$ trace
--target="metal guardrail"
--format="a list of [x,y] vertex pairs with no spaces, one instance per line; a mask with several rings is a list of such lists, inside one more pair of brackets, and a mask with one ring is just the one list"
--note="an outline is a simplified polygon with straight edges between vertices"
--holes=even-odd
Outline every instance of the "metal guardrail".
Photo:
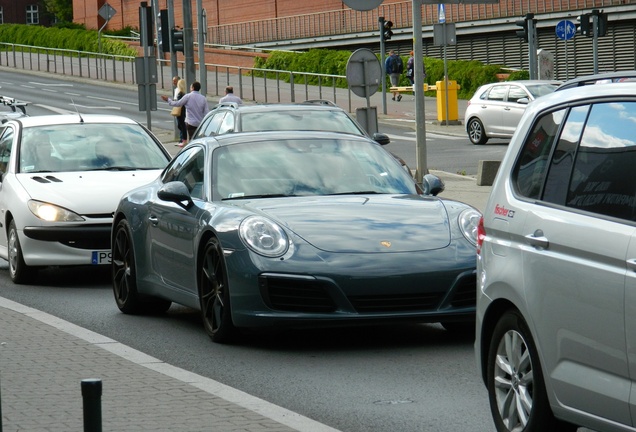
[[[352,92],[347,88],[338,87],[347,77],[340,75],[336,75],[242,67],[218,64],[206,64],[208,88],[205,93],[209,95],[212,89],[216,95],[224,94],[225,86],[232,85],[241,98],[261,102],[293,102],[310,99],[323,99],[330,98],[335,104],[346,99],[349,113],[352,109]],[[133,84],[138,84],[135,57],[15,44],[0,42],[0,66],[106,81]],[[157,59],[158,87],[164,90],[172,90],[172,78],[169,60]],[[185,76],[185,62],[178,62],[178,69],[181,76]]]

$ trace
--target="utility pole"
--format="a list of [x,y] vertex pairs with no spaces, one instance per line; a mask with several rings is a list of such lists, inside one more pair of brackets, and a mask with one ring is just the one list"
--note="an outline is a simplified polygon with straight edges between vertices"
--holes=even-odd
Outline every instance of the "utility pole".
[[184,46],[185,68],[185,77],[188,89],[192,83],[196,81],[195,65],[194,60],[193,33],[192,10],[191,0],[184,0],[182,10],[183,10],[184,26],[183,30],[184,34]]

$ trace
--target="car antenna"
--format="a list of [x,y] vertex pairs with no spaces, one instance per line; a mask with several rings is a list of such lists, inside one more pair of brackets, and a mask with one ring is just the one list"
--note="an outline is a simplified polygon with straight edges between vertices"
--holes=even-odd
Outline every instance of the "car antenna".
[[81,114],[77,108],[76,104],[74,102],[73,98],[71,98],[72,105],[73,105],[80,119],[80,123],[84,123],[84,121]]

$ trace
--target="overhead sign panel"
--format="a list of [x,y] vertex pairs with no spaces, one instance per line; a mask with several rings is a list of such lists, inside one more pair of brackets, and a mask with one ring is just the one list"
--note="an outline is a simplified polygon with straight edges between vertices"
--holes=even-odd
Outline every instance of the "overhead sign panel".
[[498,4],[500,0],[448,0],[441,2],[438,0],[421,0],[421,4],[427,4],[436,5],[440,3],[449,4]]
[[383,0],[343,0],[344,4],[352,9],[360,11],[368,11],[374,9],[378,7],[382,4]]

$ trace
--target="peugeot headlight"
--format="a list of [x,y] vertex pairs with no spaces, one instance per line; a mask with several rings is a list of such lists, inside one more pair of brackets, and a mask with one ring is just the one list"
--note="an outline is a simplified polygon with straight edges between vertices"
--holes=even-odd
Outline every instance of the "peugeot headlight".
[[458,221],[459,225],[463,235],[469,241],[476,246],[477,242],[477,237],[479,221],[482,216],[480,212],[474,209],[466,209],[459,214]]
[[77,222],[85,220],[81,216],[69,210],[52,204],[33,200],[28,201],[28,207],[33,214],[40,219],[50,222]]
[[282,256],[287,250],[289,246],[289,241],[284,231],[279,225],[268,219],[260,216],[249,216],[242,221],[239,227],[239,233],[241,238],[250,249],[259,254],[268,257],[275,257]]

